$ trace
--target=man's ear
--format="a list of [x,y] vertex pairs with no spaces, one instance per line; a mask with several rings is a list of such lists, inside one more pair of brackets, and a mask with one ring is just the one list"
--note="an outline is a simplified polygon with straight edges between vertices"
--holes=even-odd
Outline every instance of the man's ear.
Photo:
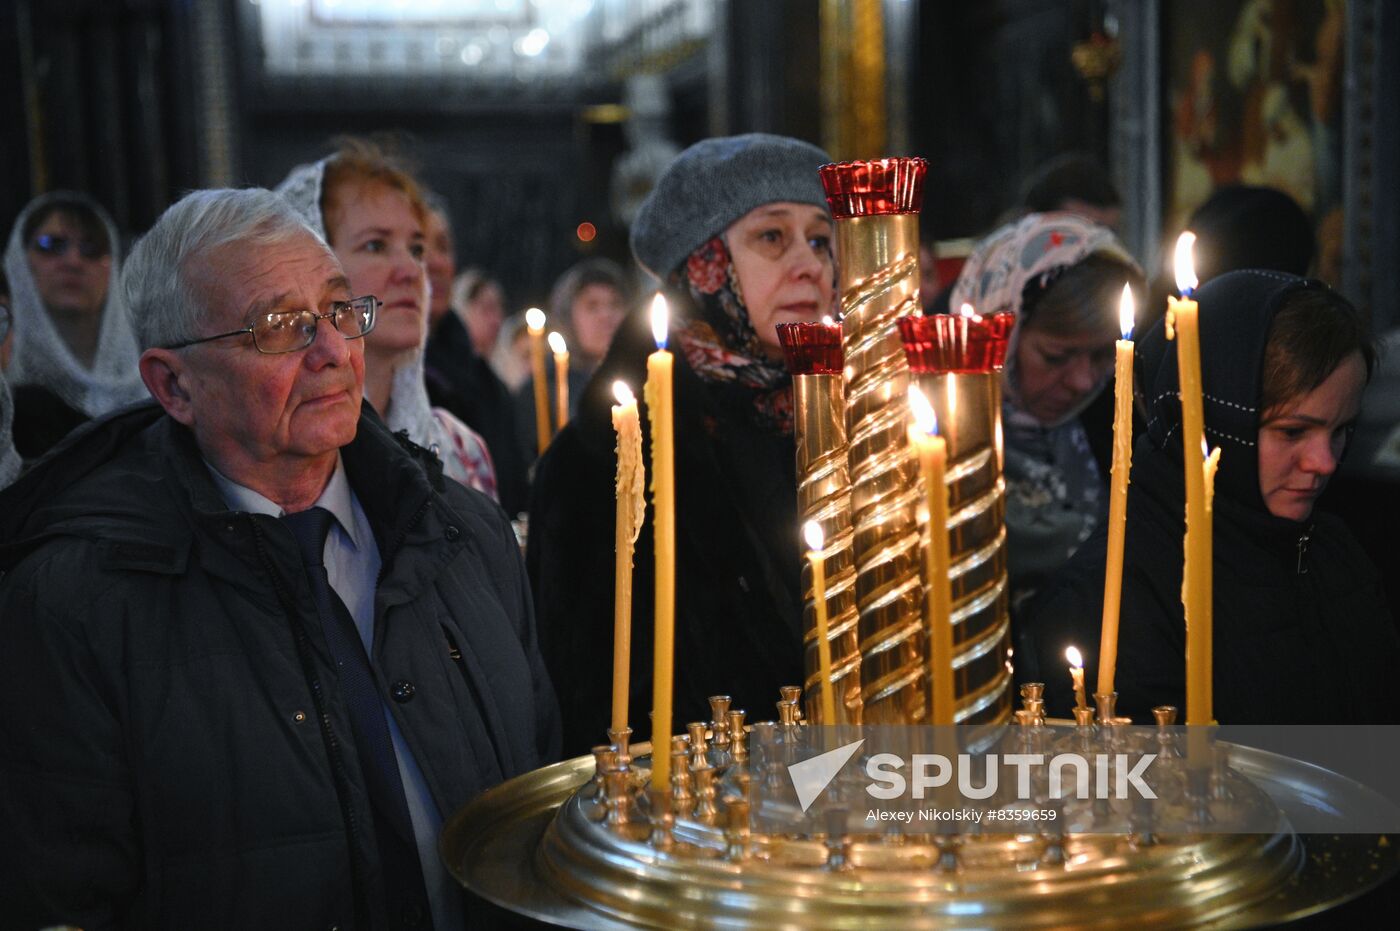
[[144,351],[139,360],[139,370],[142,378],[151,395],[174,420],[188,427],[193,427],[194,413],[192,402],[184,382],[191,374],[188,366],[177,350],[153,348]]

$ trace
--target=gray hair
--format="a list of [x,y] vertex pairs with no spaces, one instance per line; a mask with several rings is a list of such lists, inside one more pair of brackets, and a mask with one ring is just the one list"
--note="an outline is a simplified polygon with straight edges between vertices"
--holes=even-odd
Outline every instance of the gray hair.
[[190,272],[195,261],[232,242],[251,247],[282,245],[300,236],[311,237],[331,254],[323,239],[307,225],[303,217],[282,197],[263,188],[198,190],[190,193],[167,209],[151,229],[133,246],[122,271],[121,286],[141,350],[199,337],[199,322],[211,312],[199,290],[191,283]]

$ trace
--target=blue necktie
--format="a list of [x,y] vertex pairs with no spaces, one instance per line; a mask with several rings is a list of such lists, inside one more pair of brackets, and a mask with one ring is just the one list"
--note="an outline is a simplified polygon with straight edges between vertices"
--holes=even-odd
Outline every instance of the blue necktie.
[[365,647],[348,609],[330,585],[323,554],[326,536],[335,517],[326,509],[315,507],[282,518],[297,542],[330,653],[336,665],[341,691],[351,718],[355,749],[370,797],[390,922],[394,927],[431,927],[431,920],[411,820],[388,725]]

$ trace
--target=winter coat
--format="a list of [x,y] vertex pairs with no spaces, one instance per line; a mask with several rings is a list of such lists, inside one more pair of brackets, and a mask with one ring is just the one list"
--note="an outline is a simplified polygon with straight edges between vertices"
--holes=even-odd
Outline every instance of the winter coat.
[[[754,720],[772,720],[780,686],[802,684],[800,557],[796,512],[795,449],[791,438],[777,436],[756,424],[749,399],[731,399],[696,375],[677,352],[674,377],[676,516],[676,599],[674,733],[683,733],[686,722],[709,720],[708,695],[726,694]],[[538,462],[533,489],[527,560],[535,593],[542,651],[563,703],[566,754],[582,753],[605,739],[609,721],[613,633],[615,436],[609,420],[613,381],[624,379],[641,398],[647,355],[654,349],[639,311],[623,323],[608,355],[586,388],[578,416],[559,433]],[[650,510],[634,552],[630,718],[635,740],[649,739],[652,690],[654,551]],[[645,457],[649,448],[646,408],[642,410]]]
[[[382,916],[362,917],[380,874],[367,791],[351,741],[351,725],[293,536],[276,518],[228,510],[188,431],[152,406],[144,406],[89,425],[0,496],[0,863],[0,912],[9,926],[72,924],[90,928],[383,928]],[[374,531],[384,565],[377,585],[372,665],[444,819],[481,790],[554,759],[558,744],[558,710],[535,640],[529,592],[510,525],[489,499],[443,479],[426,452],[396,439],[367,408],[341,462]]]
[[[1269,324],[1283,297],[1294,289],[1324,285],[1275,273],[1236,272],[1212,280],[1198,292],[1207,442],[1222,449],[1214,502],[1213,595],[1213,710],[1223,724],[1394,723],[1397,717],[1390,686],[1400,663],[1400,643],[1369,557],[1338,518],[1316,510],[1305,523],[1270,515],[1259,491],[1257,440],[1262,363]],[[1121,713],[1150,724],[1153,706],[1167,704],[1185,710],[1185,626],[1181,595],[1185,504],[1174,342],[1165,341],[1160,322],[1138,346],[1139,383],[1149,404],[1149,431],[1136,442],[1129,489],[1119,642],[1115,681]],[[1046,682],[1048,711],[1067,716],[1072,701],[1063,650],[1073,644],[1085,654],[1088,681],[1095,681],[1103,597],[1107,531],[1101,528],[1079,551],[1056,583],[1030,605],[1016,656],[1018,679]]]

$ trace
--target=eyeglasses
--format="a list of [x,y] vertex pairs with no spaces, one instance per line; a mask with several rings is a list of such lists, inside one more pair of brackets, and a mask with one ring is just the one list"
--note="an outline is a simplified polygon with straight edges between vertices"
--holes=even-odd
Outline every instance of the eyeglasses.
[[372,296],[363,296],[344,301],[333,302],[328,313],[316,313],[310,310],[267,313],[259,316],[247,327],[222,334],[175,343],[164,347],[172,350],[248,333],[252,335],[255,347],[262,354],[277,354],[298,351],[314,343],[319,321],[327,318],[347,340],[363,337],[374,328],[379,298]]
[[42,234],[35,237],[31,245],[34,251],[46,256],[59,257],[66,255],[71,245],[75,246],[79,255],[86,259],[93,260],[100,259],[108,254],[107,248],[101,244],[89,239],[72,240],[64,236]]

